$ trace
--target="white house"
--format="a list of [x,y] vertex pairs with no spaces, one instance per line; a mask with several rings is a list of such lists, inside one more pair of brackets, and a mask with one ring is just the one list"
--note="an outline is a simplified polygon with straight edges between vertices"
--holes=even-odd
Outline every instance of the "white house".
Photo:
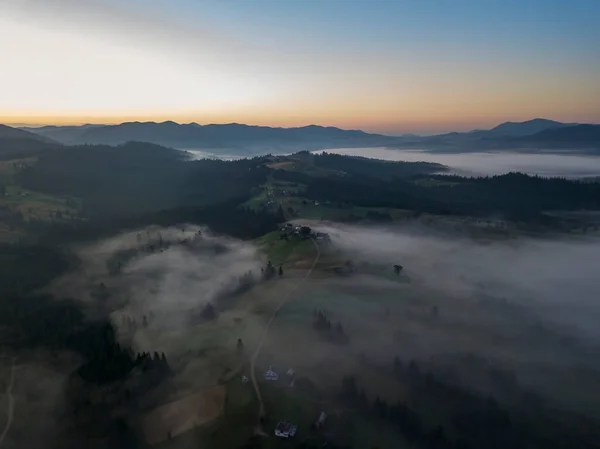
[[266,372],[264,376],[265,380],[272,381],[276,381],[279,379],[279,375],[271,369],[273,368],[271,366],[267,372]]
[[292,437],[296,434],[297,426],[285,421],[280,421],[276,426],[275,431],[275,435],[282,438],[287,438]]

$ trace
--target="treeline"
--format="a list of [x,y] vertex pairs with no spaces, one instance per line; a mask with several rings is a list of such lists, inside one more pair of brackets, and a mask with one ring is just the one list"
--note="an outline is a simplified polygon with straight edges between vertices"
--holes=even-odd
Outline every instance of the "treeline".
[[60,249],[50,245],[32,244],[27,245],[17,244],[0,244],[0,293],[2,297],[26,293],[42,287],[57,276],[65,272],[69,268],[71,263],[70,256]]
[[285,217],[280,209],[274,210],[265,208],[257,209],[250,209],[239,206],[250,197],[246,195],[216,204],[196,207],[181,207],[166,209],[156,212],[115,219],[109,217],[79,222],[57,223],[46,226],[42,235],[44,240],[66,243],[76,241],[97,239],[114,235],[122,231],[138,229],[149,225],[170,226],[186,223],[197,223],[207,225],[212,231],[242,239],[253,239],[278,229],[278,224],[285,221]]
[[343,172],[353,175],[366,176],[374,177],[380,179],[390,179],[396,177],[411,177],[417,175],[422,175],[438,173],[448,170],[445,166],[437,163],[422,162],[387,161],[355,156],[349,156],[325,153],[321,153],[313,156],[315,166]]
[[78,371],[85,380],[100,383],[109,382],[124,378],[136,364],[136,358],[130,348],[123,347],[118,343],[113,325],[107,320],[89,321],[85,316],[81,302],[70,299],[59,299],[47,294],[41,294],[36,291],[67,270],[77,261],[71,261],[70,256],[58,247],[35,245],[1,245],[0,250],[0,326],[3,344],[16,350],[35,348],[45,348],[53,351],[70,350],[80,354],[85,361]]
[[70,350],[79,354],[86,360],[78,369],[78,373],[84,380],[96,383],[104,383],[125,379],[134,367],[139,366],[145,371],[153,367],[159,372],[165,374],[169,372],[166,358],[155,353],[154,358],[141,354],[135,355],[131,348],[122,346],[117,339],[114,327],[108,320],[88,321],[85,317],[79,303],[72,300],[58,299],[48,295],[33,295],[29,296],[4,296],[0,302],[0,325],[3,329],[3,343],[14,349],[45,348],[53,351]]
[[600,209],[600,183],[587,183],[557,178],[544,178],[517,173],[510,173],[505,175],[479,178],[466,178],[455,176],[437,175],[430,177],[433,181],[429,183],[418,183],[413,180],[396,178],[389,180],[376,179],[372,177],[362,176],[343,177],[333,176],[323,178],[315,177],[307,184],[305,196],[310,199],[341,204],[351,204],[367,207],[383,207],[405,209],[438,214],[475,215],[487,215],[495,213],[502,213],[509,217],[520,218],[532,217],[545,210],[563,210]]
[[[399,432],[413,447],[428,449],[459,449],[480,448],[503,449],[509,447],[514,449],[535,447],[552,449],[581,448],[600,448],[600,431],[597,425],[584,417],[555,410],[544,405],[542,400],[523,390],[523,401],[508,409],[491,396],[484,396],[469,390],[444,382],[429,372],[423,372],[414,360],[405,365],[396,357],[393,367],[394,376],[407,388],[409,400],[392,403],[378,397],[370,402],[364,389],[359,388],[354,377],[348,376],[343,378],[340,392],[342,400],[362,413],[369,419],[384,421]],[[437,411],[436,416],[443,416],[443,421],[433,425],[429,420],[425,420],[421,411],[422,404],[433,404]]]
[[313,322],[312,326],[319,334],[321,338],[335,343],[342,344],[348,343],[349,339],[340,321],[339,321],[334,325],[326,312],[322,310],[313,309]]
[[131,142],[117,147],[94,145],[65,147],[40,155],[37,162],[19,173],[19,182],[29,189],[47,193],[74,196],[82,199],[82,214],[87,218],[128,217],[178,207],[194,207],[218,203],[247,194],[252,189],[265,182],[270,170],[262,164],[262,159],[248,159],[236,161],[206,160],[188,161],[184,152],[146,143]]

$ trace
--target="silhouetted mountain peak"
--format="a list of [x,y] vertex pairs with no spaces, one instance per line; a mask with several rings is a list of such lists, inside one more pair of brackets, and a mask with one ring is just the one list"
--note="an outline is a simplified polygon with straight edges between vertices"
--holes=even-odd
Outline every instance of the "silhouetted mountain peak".
[[26,139],[41,142],[52,143],[56,143],[51,139],[35,133],[30,131],[12,127],[5,125],[0,124],[0,139]]
[[334,127],[325,127],[313,124],[301,127],[288,128],[241,124],[237,123],[201,125],[197,123],[181,124],[171,121],[166,121],[161,123],[132,121],[119,124],[94,127],[88,129],[76,128],[59,128],[39,131],[43,135],[52,135],[62,143],[75,144],[101,144],[118,145],[130,141],[147,142],[177,148],[226,148],[240,150],[244,153],[264,153],[272,151],[291,151],[321,149],[348,146],[375,146],[391,144],[397,141],[397,137],[370,134],[356,130],[345,130]]
[[571,126],[572,124],[563,123],[552,120],[540,118],[535,118],[530,120],[521,122],[505,122],[491,129],[490,133],[497,136],[518,137],[532,135],[545,130],[567,126]]

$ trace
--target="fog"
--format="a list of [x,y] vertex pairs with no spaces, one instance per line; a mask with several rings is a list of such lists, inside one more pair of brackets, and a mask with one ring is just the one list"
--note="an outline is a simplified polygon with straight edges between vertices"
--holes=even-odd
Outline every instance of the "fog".
[[438,163],[448,166],[452,173],[469,176],[498,175],[513,171],[521,172],[534,175],[579,178],[591,176],[600,176],[600,157],[596,156],[555,152],[551,153],[545,152],[537,154],[533,153],[519,153],[508,151],[456,153],[443,153],[429,152],[417,149],[395,149],[379,147],[377,148],[358,148],[330,149],[326,151],[331,153],[372,158],[391,161],[399,161],[414,162],[421,161]]
[[[82,298],[91,313],[110,315],[123,343],[138,351],[164,351],[178,375],[174,381],[179,389],[213,385],[225,371],[236,369],[236,340],[241,337],[249,353],[253,352],[274,309],[288,293],[293,292],[271,327],[259,363],[266,366],[291,367],[306,376],[334,387],[342,376],[353,372],[360,377],[381,376],[381,388],[370,387],[380,395],[389,387],[376,367],[389,365],[396,354],[406,361],[413,358],[428,368],[456,367],[464,380],[473,367],[460,361],[471,354],[516,374],[520,382],[577,409],[594,410],[597,401],[587,395],[588,388],[599,387],[595,374],[600,367],[595,356],[600,345],[600,332],[598,328],[600,285],[596,279],[600,255],[600,239],[592,238],[546,240],[526,238],[484,242],[422,228],[390,228],[307,221],[313,229],[329,233],[332,246],[321,245],[321,261],[304,283],[299,284],[306,274],[307,263],[285,265],[285,275],[269,281],[259,281],[266,258],[253,244],[211,234],[207,229],[194,226],[140,229],[76,249],[81,260],[80,269],[58,280],[50,287],[58,297]],[[312,326],[312,310],[326,309],[334,322],[342,322],[350,341],[344,346],[321,340]],[[353,275],[336,275],[331,268],[350,259],[358,268]],[[216,306],[218,318],[202,317],[201,313],[208,302]],[[404,266],[399,278],[392,273],[394,263]],[[99,284],[106,285],[106,299],[97,294]],[[439,306],[439,318],[431,319],[431,307]],[[569,376],[577,376],[578,382],[570,385],[563,382]],[[133,331],[127,322],[128,318],[138,322]],[[250,279],[251,289],[237,290]],[[371,366],[360,360],[365,353]]]
[[215,159],[230,161],[242,159],[244,158],[244,156],[229,154],[224,154],[218,149],[180,149],[188,154],[190,160]]
[[596,325],[600,314],[600,284],[597,277],[597,268],[600,264],[600,238],[569,240],[522,239],[513,241],[476,242],[470,239],[446,235],[427,235],[422,232],[390,230],[341,225],[316,227],[330,234],[335,245],[354,255],[371,261],[389,264],[401,264],[413,283],[431,290],[451,296],[488,295],[504,299],[530,310],[558,324],[568,326],[586,336],[600,340],[600,328]]
[[[259,277],[264,260],[254,245],[237,240],[214,235],[206,229],[190,224],[175,228],[152,227],[126,233],[89,245],[77,248],[81,263],[77,271],[57,280],[50,288],[59,296],[79,298],[89,303],[91,310],[97,313],[112,313],[112,319],[118,329],[123,330],[123,317],[130,317],[140,325],[144,315],[153,315],[152,328],[158,331],[180,330],[191,325],[209,302],[217,308],[223,306],[220,302],[237,289],[241,282],[251,282]],[[107,298],[98,300],[100,284],[105,288]],[[95,307],[99,302],[102,306],[98,312]],[[119,272],[110,274],[111,269]],[[142,347],[144,342],[136,341]]]
[[[318,153],[324,152],[352,156],[357,156],[382,160],[393,161],[418,162],[422,161],[442,164],[449,168],[449,173],[465,176],[476,176],[501,175],[510,172],[518,172],[549,177],[563,177],[574,179],[600,176],[600,156],[555,151],[538,153],[505,151],[451,153],[434,152],[418,149],[398,149],[383,147],[373,147],[369,148],[338,148],[312,151]],[[203,149],[181,149],[188,154],[190,160],[208,159],[235,160],[241,159],[247,156],[237,154],[223,153],[223,149],[201,148]],[[276,147],[269,148],[261,147],[250,154],[274,154],[287,155],[291,154],[289,149],[282,151]]]

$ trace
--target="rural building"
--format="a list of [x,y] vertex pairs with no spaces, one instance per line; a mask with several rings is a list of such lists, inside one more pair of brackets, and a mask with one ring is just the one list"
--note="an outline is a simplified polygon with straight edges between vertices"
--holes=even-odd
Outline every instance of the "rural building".
[[270,381],[276,381],[279,379],[279,375],[274,371],[273,371],[271,366],[267,372],[266,372],[264,376],[265,380]]
[[285,421],[279,421],[275,428],[275,435],[282,438],[287,438],[292,437],[296,434],[297,426]]
[[329,234],[322,232],[316,232],[315,235],[316,240],[320,241],[324,241],[328,242],[331,240],[329,236]]
[[315,424],[315,428],[320,428],[324,423],[326,419],[327,415],[322,411],[319,416]]

